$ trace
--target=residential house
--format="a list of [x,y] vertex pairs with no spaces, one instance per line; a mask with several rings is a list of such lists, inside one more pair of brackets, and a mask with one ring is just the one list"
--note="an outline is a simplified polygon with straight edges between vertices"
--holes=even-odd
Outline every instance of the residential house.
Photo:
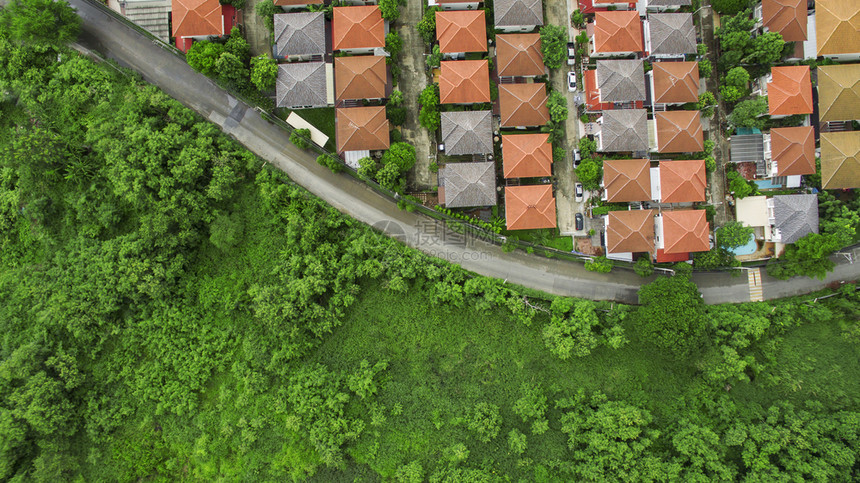
[[585,71],[586,106],[588,111],[593,112],[605,110],[625,108],[643,108],[643,102],[646,98],[646,89],[644,69],[642,60],[597,60],[597,69]]
[[479,7],[480,1],[462,0],[427,0],[428,7],[432,8],[438,6],[445,10],[477,10]]
[[324,2],[324,0],[274,0],[274,5],[281,7],[282,10],[287,12],[299,9],[303,9],[312,5],[322,5]]
[[603,174],[604,200],[611,202],[643,202],[652,200],[652,181],[650,161],[646,159],[628,159],[626,160],[604,160],[603,165]]
[[703,130],[699,111],[685,111],[668,111],[655,113],[656,135],[656,152],[665,153],[698,152],[703,151]]
[[689,6],[692,4],[692,0],[639,0],[646,2],[646,11],[653,11],[662,12],[668,10],[677,10],[683,6]]
[[654,104],[675,105],[698,101],[699,87],[699,74],[697,62],[654,62],[652,70],[648,74],[651,81],[651,97]]
[[595,13],[595,20],[593,24],[593,32],[589,46],[591,57],[602,57],[635,56],[643,51],[643,40],[642,23],[637,11],[609,11]]
[[787,187],[800,187],[800,175],[816,174],[815,151],[815,134],[812,126],[801,126],[799,127],[773,128],[770,132],[769,148],[770,161],[769,172],[770,176],[787,177],[794,177],[797,179],[787,183]]
[[445,61],[441,62],[439,81],[440,97],[440,104],[462,104],[485,103],[490,102],[489,78],[489,68],[487,60],[462,60],[458,61]]
[[847,61],[860,59],[860,10],[860,2],[852,0],[818,0],[815,2],[816,12],[815,20],[816,26],[817,55],[840,61]]
[[818,114],[821,122],[842,121],[848,121],[860,119],[860,64],[845,64],[843,65],[821,65],[817,69]]
[[656,258],[658,263],[688,260],[690,252],[702,252],[710,250],[710,227],[707,221],[705,210],[680,210],[676,211],[664,211],[655,218],[655,231],[657,254]]
[[171,31],[170,26],[169,19],[171,15],[172,4],[172,0],[121,0],[119,1],[108,1],[107,3],[110,8],[123,15],[134,23],[147,30],[165,42],[170,42]]
[[526,185],[524,186],[509,186],[505,188],[505,205],[506,225],[508,230],[552,228],[557,227],[556,212],[556,204],[551,185]]
[[642,210],[610,211],[604,219],[605,227],[606,253],[609,258],[617,259],[632,260],[632,254],[644,252],[653,253],[655,246],[655,211],[650,209]]
[[539,126],[545,125],[550,119],[549,112],[546,104],[547,96],[545,83],[537,83],[513,84],[499,84],[499,100],[501,119],[501,127],[520,128]]
[[761,4],[755,7],[754,14],[757,21],[761,23],[763,31],[779,33],[786,42],[802,42],[807,40],[807,0],[762,0]]
[[379,56],[344,56],[334,58],[334,73],[335,97],[337,101],[365,99],[373,100],[388,97],[387,80],[387,68],[385,57]]
[[445,153],[449,155],[493,155],[492,111],[451,111],[441,113],[442,146]]
[[703,160],[674,160],[670,161],[660,161],[659,166],[659,184],[655,187],[652,183],[652,196],[663,203],[692,203],[705,201],[705,189],[707,184],[705,164]]
[[598,151],[607,152],[636,152],[648,150],[647,113],[645,109],[624,109],[622,110],[604,111],[601,117],[597,121],[600,126],[600,132],[597,136]]
[[279,64],[276,85],[276,106],[292,109],[323,107],[328,105],[326,66],[325,62],[301,62],[295,63]]
[[336,132],[337,150],[339,154],[356,151],[365,152],[367,157],[374,150],[388,150],[390,143],[389,122],[385,114],[385,107],[381,106],[361,107],[336,108]]
[[736,219],[745,225],[753,228],[756,239],[779,244],[774,251],[777,256],[784,250],[781,245],[794,243],[808,234],[819,233],[818,195],[814,194],[795,194],[793,195],[777,195],[772,197],[760,196],[752,196],[737,200],[736,207]]
[[772,118],[780,118],[792,115],[801,115],[813,113],[812,96],[812,89],[809,66],[796,66],[772,67],[766,94],[768,98],[769,113]]
[[645,51],[650,55],[656,58],[684,58],[685,54],[697,54],[696,36],[691,13],[657,13],[650,14],[644,23],[645,35]]
[[500,82],[511,81],[518,77],[532,77],[545,75],[546,71],[541,50],[540,34],[533,34],[502,34],[496,35],[496,65]]
[[326,52],[325,29],[325,18],[323,12],[304,12],[300,13],[280,14],[274,15],[274,35],[275,41],[274,56],[292,61],[305,61],[314,58],[321,61]]
[[860,188],[860,131],[851,131],[847,132],[824,132],[820,133],[821,166],[822,188],[829,189]]
[[449,11],[436,11],[436,34],[441,52],[449,59],[464,58],[467,52],[488,52],[485,14],[484,10],[471,11],[467,10],[453,10]]
[[496,186],[495,163],[491,162],[481,162],[447,163],[440,167],[438,174],[439,184],[438,191],[439,203],[448,208],[456,208],[490,206],[496,205]]
[[386,26],[381,16],[381,12],[376,5],[364,6],[334,7],[332,21],[332,50],[353,54],[370,54],[385,55],[384,51],[386,30]]
[[543,17],[542,0],[495,0],[493,7],[495,29],[502,32],[530,32],[544,24]]
[[552,172],[552,146],[549,142],[549,134],[543,133],[536,134],[502,135],[502,150],[504,178],[525,178],[551,176]]
[[241,11],[236,10],[232,5],[221,5],[218,0],[172,0],[172,22],[173,28],[172,35],[176,40],[176,47],[185,53],[190,47],[194,40],[205,40],[211,36],[220,36],[229,35],[233,27],[239,24],[241,19]]

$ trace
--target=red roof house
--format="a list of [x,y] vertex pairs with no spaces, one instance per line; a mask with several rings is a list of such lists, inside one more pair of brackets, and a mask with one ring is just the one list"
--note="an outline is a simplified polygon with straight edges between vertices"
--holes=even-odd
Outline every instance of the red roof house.
[[551,176],[552,158],[552,145],[548,142],[549,134],[539,133],[541,134],[526,134],[502,135],[502,149],[504,172],[504,178],[519,178]]
[[709,239],[710,229],[705,210],[683,210],[681,211],[663,211],[662,216],[663,238],[663,252],[670,254],[685,254],[691,252],[710,251]]
[[770,116],[786,116],[798,114],[809,114],[813,113],[812,96],[812,90],[809,66],[796,66],[771,67],[772,79],[767,85],[769,112]]
[[489,68],[487,60],[460,60],[458,61],[445,61],[441,62],[439,81],[440,97],[440,104],[466,104],[490,102],[489,77]]
[[487,52],[487,41],[485,10],[452,10],[450,11],[436,11],[436,31],[441,53]]
[[663,161],[659,163],[661,194],[661,202],[666,203],[705,202],[706,173],[704,160],[675,160],[673,161]]
[[385,47],[385,25],[378,6],[374,5],[363,6],[334,7],[332,21],[332,49],[336,51],[341,50],[364,51]]
[[556,214],[556,205],[551,185],[528,185],[526,186],[511,186],[505,188],[505,205],[507,230],[551,228],[557,227]]
[[228,35],[234,26],[239,23],[241,13],[230,5],[221,5],[218,0],[172,0],[172,36],[176,38],[176,47],[185,53],[195,39],[202,40],[210,36],[219,36]]

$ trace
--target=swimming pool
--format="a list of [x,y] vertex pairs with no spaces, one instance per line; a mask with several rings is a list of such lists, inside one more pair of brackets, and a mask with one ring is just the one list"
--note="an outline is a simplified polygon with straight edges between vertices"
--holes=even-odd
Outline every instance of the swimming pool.
[[728,250],[736,255],[749,255],[754,253],[758,250],[758,245],[755,238],[755,234],[751,235],[749,240],[746,244],[736,248]]
[[781,184],[774,184],[771,179],[759,179],[754,181],[759,189],[774,189],[781,188],[784,186]]

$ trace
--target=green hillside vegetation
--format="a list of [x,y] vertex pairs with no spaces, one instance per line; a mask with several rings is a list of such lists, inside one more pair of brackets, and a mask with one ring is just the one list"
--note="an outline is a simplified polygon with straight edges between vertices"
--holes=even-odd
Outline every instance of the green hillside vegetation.
[[24,44],[0,17],[0,480],[23,481],[664,481],[855,481],[860,479],[860,324],[860,296],[849,283],[828,299],[705,307],[684,271],[642,288],[643,308],[549,296],[471,274],[405,247],[337,212],[228,138],[215,127],[131,73],[93,62],[52,43]]

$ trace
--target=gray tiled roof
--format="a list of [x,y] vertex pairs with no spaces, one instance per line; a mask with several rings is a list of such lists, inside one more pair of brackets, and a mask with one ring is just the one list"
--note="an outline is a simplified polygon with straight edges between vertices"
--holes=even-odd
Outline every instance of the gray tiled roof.
[[494,22],[497,27],[529,25],[535,25],[539,26],[543,25],[543,17],[542,4],[541,0],[495,0],[494,7]]
[[640,100],[645,100],[646,96],[643,60],[598,60],[596,76],[601,102],[624,102]]
[[492,129],[492,111],[457,111],[452,112],[441,112],[442,141],[445,145],[445,153],[452,155],[487,154],[493,154]]
[[696,37],[691,13],[672,13],[670,14],[652,14],[648,16],[650,33],[651,54],[693,54],[697,52]]
[[287,13],[274,15],[275,54],[279,57],[283,57],[295,55],[321,55],[326,53],[324,12],[304,12],[302,13]]
[[801,194],[797,195],[778,195],[773,197],[774,203],[775,228],[781,232],[781,243],[793,243],[809,233],[818,233],[819,226],[818,197],[814,194]]
[[325,62],[298,62],[300,63],[279,64],[278,69],[278,74],[276,87],[277,107],[288,107],[286,108],[313,106],[327,106],[327,88],[325,66]]
[[601,132],[602,151],[614,152],[641,151],[648,150],[647,115],[647,111],[643,109],[624,109],[604,111]]
[[490,206],[496,204],[496,179],[494,162],[483,162],[477,163],[466,162],[462,163],[448,163],[439,170],[439,181],[444,191],[445,206],[450,208],[459,207]]

